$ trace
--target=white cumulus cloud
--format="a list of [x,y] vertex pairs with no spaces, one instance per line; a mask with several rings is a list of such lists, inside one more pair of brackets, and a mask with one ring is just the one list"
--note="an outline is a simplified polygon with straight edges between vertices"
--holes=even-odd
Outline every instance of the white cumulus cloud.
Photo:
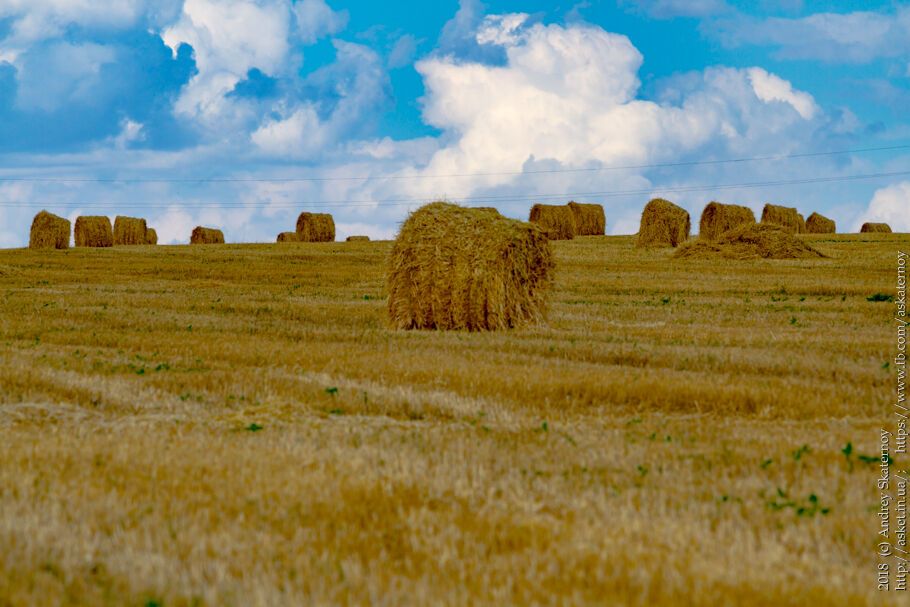
[[877,190],[874,194],[866,212],[855,222],[854,229],[857,232],[864,222],[887,222],[894,232],[910,232],[910,181],[905,181]]

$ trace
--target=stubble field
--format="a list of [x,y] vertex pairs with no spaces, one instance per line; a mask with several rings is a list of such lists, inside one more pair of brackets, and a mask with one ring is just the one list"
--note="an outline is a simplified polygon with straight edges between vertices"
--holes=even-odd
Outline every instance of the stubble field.
[[359,243],[120,248],[47,252],[0,250],[0,604],[262,605],[341,604],[878,605],[893,600],[875,591],[877,440],[892,399],[893,304],[866,301],[872,293],[893,293],[897,251],[910,249],[910,236],[877,234],[812,238],[830,258],[814,261],[675,261],[670,251],[636,251],[630,237],[599,237],[556,243],[557,274],[545,327],[485,334],[392,331],[386,325],[384,282],[389,243]]

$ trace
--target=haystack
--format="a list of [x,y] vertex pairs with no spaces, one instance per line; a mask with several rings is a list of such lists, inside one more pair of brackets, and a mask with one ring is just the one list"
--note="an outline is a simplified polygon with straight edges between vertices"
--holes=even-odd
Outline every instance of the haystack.
[[650,201],[646,206],[643,211],[636,245],[640,247],[676,247],[689,238],[691,227],[691,222],[689,214],[686,210],[666,200],[657,198]]
[[76,219],[74,230],[75,244],[76,247],[111,247],[113,244],[113,233],[111,223],[109,217],[105,216],[81,216]]
[[148,228],[146,235],[146,244],[151,245],[157,245],[158,239],[156,230],[152,228]]
[[795,208],[785,207],[777,205],[766,204],[763,210],[761,219],[761,223],[766,224],[774,224],[793,234],[805,233],[806,229],[802,215],[799,214]]
[[353,235],[347,237],[346,240],[348,242],[366,242],[370,241],[370,237],[365,235]]
[[331,242],[335,240],[335,225],[332,216],[327,214],[302,212],[299,217],[296,226],[296,231],[301,242]]
[[223,232],[218,229],[209,228],[198,226],[192,232],[190,243],[193,244],[224,244],[225,242]]
[[823,216],[816,212],[813,212],[806,222],[806,233],[823,234],[831,234],[836,233],[836,225],[835,221]]
[[573,214],[576,227],[576,234],[580,236],[589,235],[596,235],[601,236],[605,234],[606,223],[604,210],[602,206],[597,204],[578,203],[571,201],[567,204]]
[[392,250],[388,280],[390,320],[393,326],[402,329],[431,329],[479,331],[511,328],[537,322],[544,317],[546,292],[550,285],[554,263],[550,244],[544,231],[535,225],[448,203],[436,202],[427,205],[412,213],[402,226]]
[[547,205],[541,204],[535,204],[530,211],[529,221],[538,225],[547,235],[550,240],[564,240],[573,239],[576,234],[576,227],[574,215],[568,206]]
[[750,208],[737,205],[723,204],[713,201],[704,208],[700,221],[699,238],[706,240],[715,240],[723,233],[744,224],[755,224],[755,215]]
[[43,210],[37,214],[33,220],[30,233],[29,247],[33,249],[68,249],[70,239],[70,221]]
[[472,207],[476,210],[480,210],[494,213],[498,215],[500,214],[498,210],[499,209],[497,209],[493,207]]
[[300,242],[299,238],[296,232],[283,232],[278,234],[277,239],[277,243],[289,243]]
[[863,233],[893,233],[889,225],[885,223],[873,223],[867,222],[862,225],[860,232]]
[[691,259],[708,258],[745,259],[808,259],[826,257],[809,244],[776,224],[760,224],[752,223],[741,225],[720,235],[713,242],[701,239],[684,245],[675,253],[674,257]]
[[116,216],[113,229],[113,245],[142,245],[146,244],[147,234],[147,227],[145,219],[120,216]]

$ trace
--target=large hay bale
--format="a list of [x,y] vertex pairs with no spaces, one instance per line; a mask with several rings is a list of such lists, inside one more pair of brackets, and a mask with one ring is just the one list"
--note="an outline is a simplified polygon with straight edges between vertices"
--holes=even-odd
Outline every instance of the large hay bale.
[[224,236],[222,231],[218,229],[209,228],[198,226],[192,231],[190,242],[192,244],[224,244],[225,242]]
[[145,219],[120,216],[116,216],[113,229],[113,245],[144,245],[147,241],[147,227]]
[[743,224],[718,236],[714,241],[700,239],[684,245],[675,253],[674,257],[691,259],[710,258],[741,259],[808,259],[826,257],[809,244],[783,228],[775,224],[753,224]]
[[157,245],[158,239],[157,233],[155,229],[149,228],[146,234],[146,244],[151,245]]
[[575,219],[571,209],[567,206],[535,204],[530,211],[529,221],[538,225],[547,235],[550,240],[572,240],[576,234]]
[[755,223],[755,215],[749,207],[720,203],[712,200],[705,208],[700,219],[699,238],[706,240],[714,240],[725,232],[744,224],[750,225]]
[[70,240],[70,221],[43,210],[34,217],[30,232],[29,248],[36,249],[68,249]]
[[836,222],[816,212],[813,212],[806,221],[806,233],[821,234],[831,234],[836,233]]
[[402,329],[491,330],[511,328],[537,322],[544,317],[546,292],[550,284],[554,261],[547,234],[536,225],[443,202],[435,202],[427,205],[412,213],[402,226],[392,250],[388,280],[388,307],[392,326]]
[[333,218],[330,214],[313,213],[304,212],[299,215],[296,226],[296,231],[301,242],[333,242],[335,239],[335,226]]
[[640,247],[676,247],[689,238],[691,227],[691,221],[688,211],[664,199],[657,198],[650,201],[645,207],[642,213],[640,228],[636,243]]
[[761,223],[778,225],[790,233],[797,234],[806,232],[805,221],[795,208],[779,206],[780,205],[766,204],[763,209]]
[[875,223],[867,222],[862,225],[860,232],[863,233],[892,233],[892,229],[890,227],[887,223]]
[[347,237],[346,240],[348,242],[369,242],[371,237],[364,235],[353,235]]
[[293,243],[300,242],[297,232],[283,232],[278,234],[277,239],[277,243]]
[[567,204],[573,214],[576,228],[576,235],[584,236],[587,235],[596,235],[601,236],[605,234],[606,223],[604,210],[602,206],[597,204],[579,203],[571,201]]
[[113,233],[111,223],[109,217],[105,216],[81,216],[76,219],[74,230],[75,247],[111,247],[113,244]]

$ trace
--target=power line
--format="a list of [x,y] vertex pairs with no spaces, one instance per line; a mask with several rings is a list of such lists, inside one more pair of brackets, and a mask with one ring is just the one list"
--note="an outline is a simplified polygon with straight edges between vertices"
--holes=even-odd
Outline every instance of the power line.
[[766,161],[777,161],[840,155],[902,150],[910,149],[910,144],[841,150],[709,160],[684,161],[660,163],[583,168],[545,169],[526,171],[514,171],[407,175],[384,175],[313,177],[247,178],[116,178],[52,177],[31,176],[23,177],[10,177],[0,176],[0,182],[35,183],[121,183],[125,184],[164,183],[204,184],[211,183],[294,183],[315,182],[407,180],[532,175],[589,173],[626,170],[635,170],[731,164]]
[[[664,187],[651,187],[646,189],[544,194],[530,194],[445,197],[464,202],[479,203],[498,203],[577,199],[600,199],[642,196],[660,193],[682,193],[812,184],[845,182],[884,178],[910,176],[910,170],[838,176],[830,176],[796,179],[704,185],[688,185]],[[35,208],[58,205],[83,208],[165,208],[176,206],[183,208],[258,208],[345,207],[408,206],[441,198],[437,195],[412,198],[403,198],[347,200],[264,201],[258,202],[194,202],[190,201],[165,203],[155,202],[132,202],[128,203],[108,202],[81,203],[77,202],[21,201],[0,202],[1,207]]]

